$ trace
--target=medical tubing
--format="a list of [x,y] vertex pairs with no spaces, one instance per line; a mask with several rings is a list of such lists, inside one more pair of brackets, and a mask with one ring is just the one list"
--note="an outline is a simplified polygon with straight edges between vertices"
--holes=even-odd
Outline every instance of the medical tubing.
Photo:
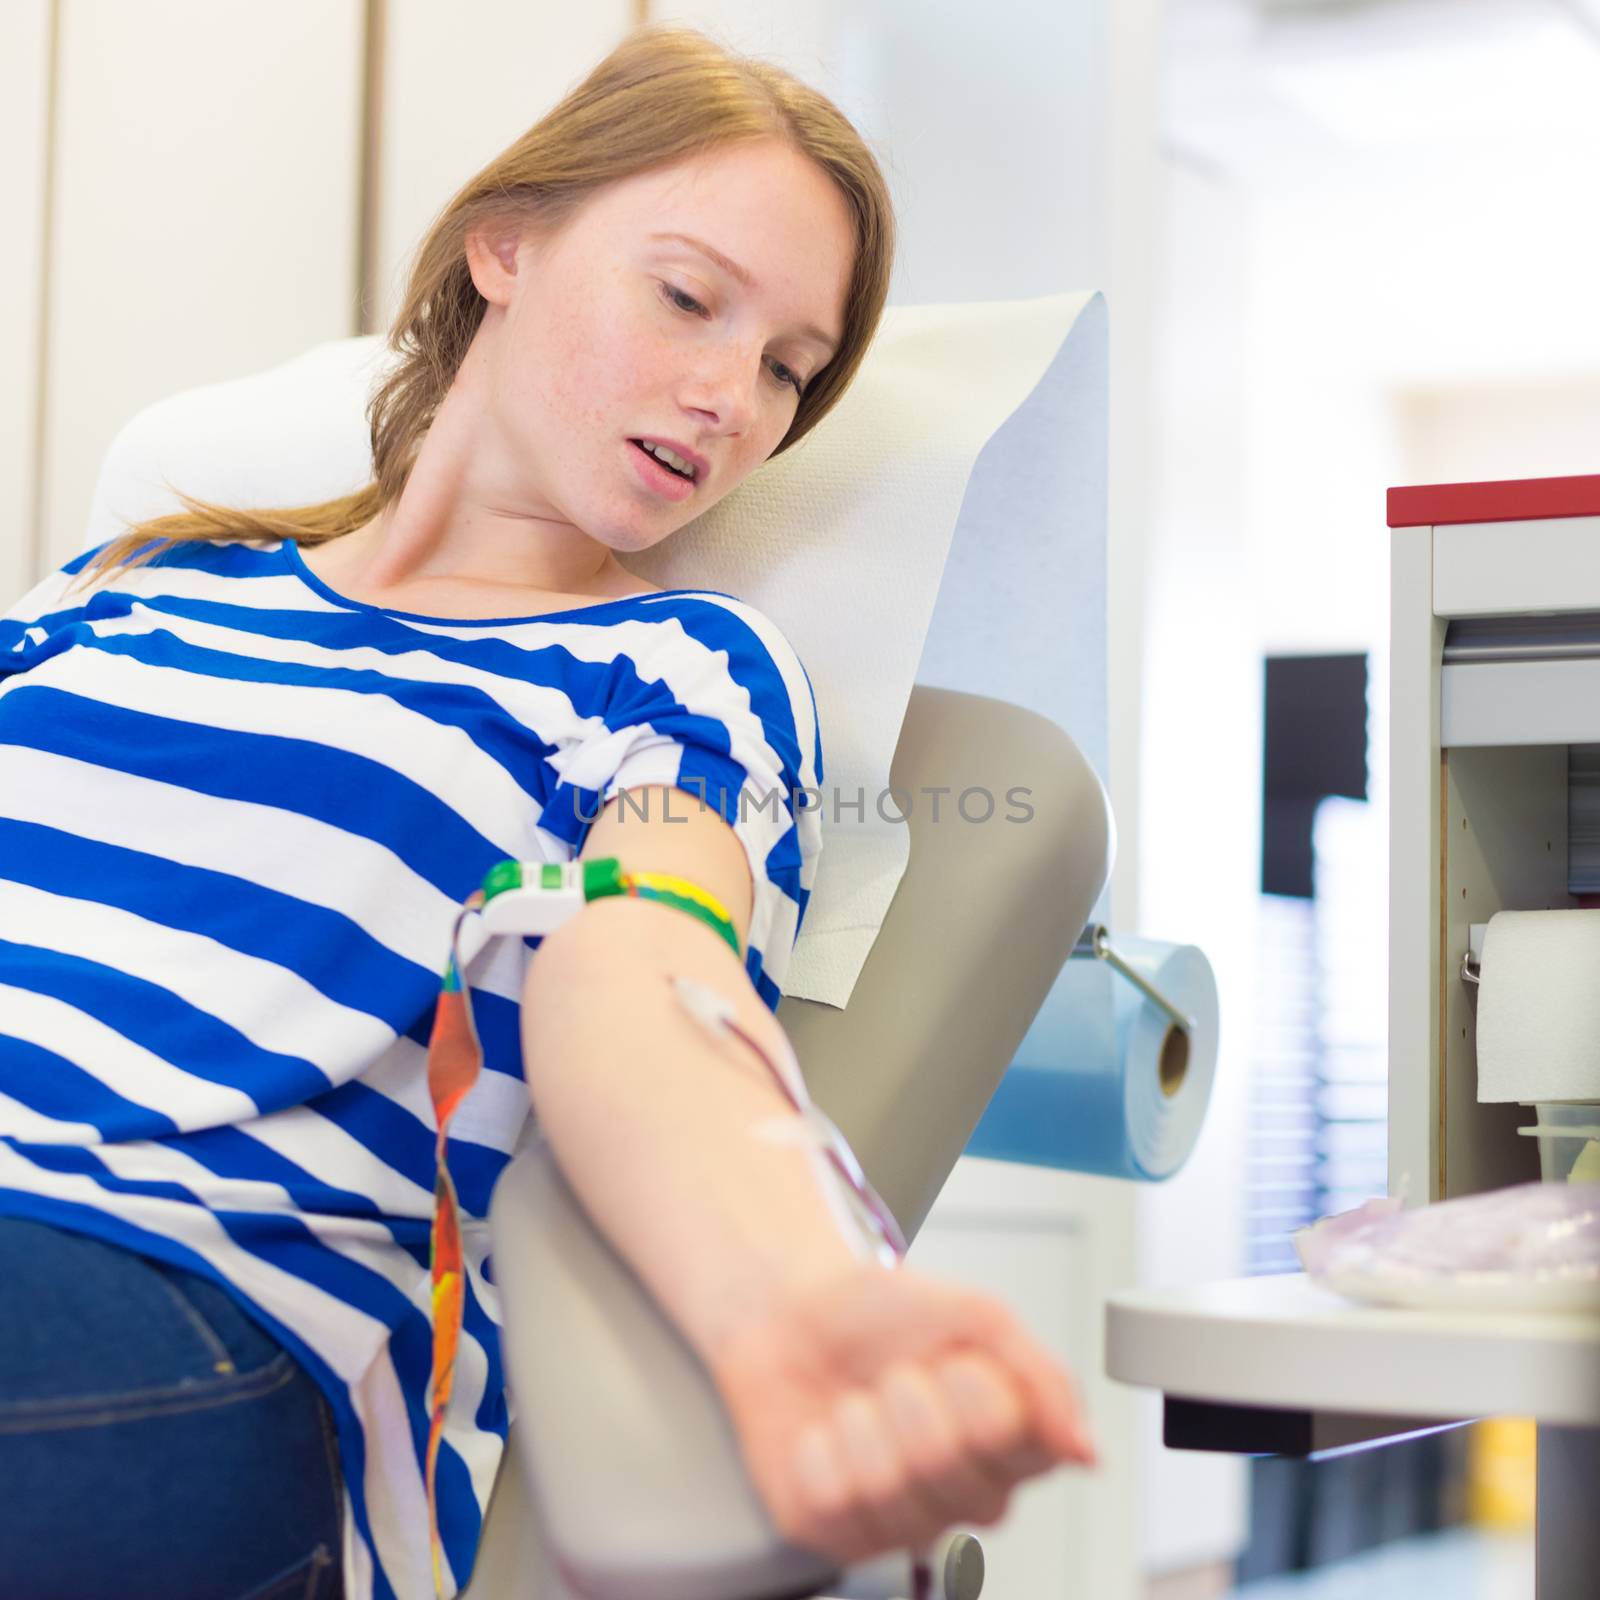
[[814,1144],[854,1192],[892,1258],[890,1265],[905,1256],[908,1246],[894,1216],[871,1185],[841,1133],[809,1097],[797,1062],[789,1049],[782,1068],[755,1037],[734,1020],[732,1008],[699,983],[667,975],[685,1009],[710,1031],[728,1033],[748,1046],[760,1058],[795,1112],[800,1116],[809,1136],[805,1141]]
[[481,1048],[459,957],[461,931],[468,917],[480,908],[485,898],[481,890],[470,895],[454,919],[427,1057],[428,1084],[437,1124],[434,1212],[430,1234],[431,1329],[430,1416],[425,1465],[425,1478],[431,1562],[436,1596],[444,1597],[443,1548],[437,1520],[437,1460],[451,1392],[464,1307],[465,1277],[458,1199],[447,1164],[447,1125],[477,1079],[481,1066]]
[[[826,1156],[860,1201],[868,1224],[878,1233],[888,1258],[880,1257],[880,1263],[893,1268],[901,1263],[909,1247],[894,1216],[868,1180],[840,1131],[810,1099],[796,1058],[785,1037],[783,1060],[781,1066],[758,1040],[735,1020],[732,1006],[701,984],[667,975],[685,1009],[711,1033],[727,1033],[744,1043],[759,1057],[804,1124],[812,1144]],[[908,1551],[912,1572],[912,1600],[932,1600],[933,1570],[929,1551]]]

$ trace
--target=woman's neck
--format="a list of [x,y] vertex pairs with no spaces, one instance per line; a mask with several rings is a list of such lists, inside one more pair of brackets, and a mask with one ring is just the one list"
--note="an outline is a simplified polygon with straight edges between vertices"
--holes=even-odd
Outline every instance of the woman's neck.
[[473,343],[426,432],[400,496],[364,526],[319,548],[318,575],[337,570],[348,585],[395,595],[424,586],[584,598],[605,598],[655,589],[629,574],[609,547],[580,530],[554,506],[527,500],[525,486],[510,494],[506,486],[517,477],[497,469],[495,431],[479,397],[484,383],[478,340]]

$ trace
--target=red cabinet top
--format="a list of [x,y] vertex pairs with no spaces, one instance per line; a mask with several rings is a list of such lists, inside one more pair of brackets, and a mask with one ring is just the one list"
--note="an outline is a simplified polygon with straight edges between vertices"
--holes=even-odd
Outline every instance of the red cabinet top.
[[1387,499],[1389,527],[1400,527],[1523,520],[1600,515],[1600,474],[1536,479],[1389,488]]

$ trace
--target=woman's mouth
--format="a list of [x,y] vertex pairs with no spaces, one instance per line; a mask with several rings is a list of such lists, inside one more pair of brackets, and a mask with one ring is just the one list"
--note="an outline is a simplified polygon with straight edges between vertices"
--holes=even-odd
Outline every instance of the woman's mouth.
[[629,440],[629,447],[636,464],[636,469],[645,485],[673,501],[683,501],[695,490],[695,479],[686,472],[681,472],[658,457],[640,440]]

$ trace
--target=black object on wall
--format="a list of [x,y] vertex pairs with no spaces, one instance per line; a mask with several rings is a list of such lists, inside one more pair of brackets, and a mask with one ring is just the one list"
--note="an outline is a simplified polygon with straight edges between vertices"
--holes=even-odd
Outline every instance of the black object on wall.
[[1312,894],[1312,824],[1318,803],[1329,794],[1356,799],[1367,798],[1367,657],[1359,655],[1272,657],[1265,661],[1264,781],[1262,893],[1311,898]]

